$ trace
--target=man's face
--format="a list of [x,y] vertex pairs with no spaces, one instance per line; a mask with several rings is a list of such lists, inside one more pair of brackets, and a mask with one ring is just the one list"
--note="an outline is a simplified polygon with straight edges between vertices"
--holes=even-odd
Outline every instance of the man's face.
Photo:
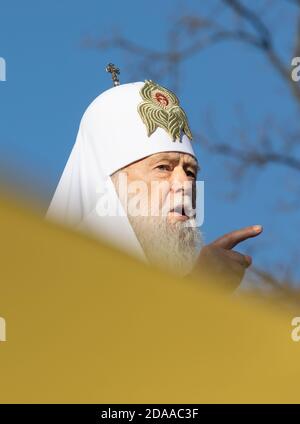
[[[139,206],[140,214],[146,216],[167,216],[167,219],[170,224],[180,221],[187,221],[190,217],[189,211],[195,209],[195,185],[198,168],[198,164],[195,158],[189,154],[173,152],[164,152],[155,154],[132,164],[123,170],[126,174],[129,191],[125,196],[132,197],[139,190]],[[132,190],[130,193],[130,186]]]
[[[165,152],[152,155],[134,163],[114,174],[112,178],[123,206],[126,205],[126,211],[130,222],[150,262],[162,265],[179,274],[186,274],[193,266],[197,253],[197,246],[202,243],[201,235],[195,224],[195,199],[196,195],[195,188],[198,166],[196,159],[188,154],[173,152]],[[126,190],[122,185],[123,177],[126,177]]]

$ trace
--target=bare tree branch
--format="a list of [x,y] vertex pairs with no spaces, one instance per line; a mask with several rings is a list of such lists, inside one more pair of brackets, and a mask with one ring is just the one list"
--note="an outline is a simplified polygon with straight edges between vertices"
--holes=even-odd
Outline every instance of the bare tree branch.
[[210,150],[222,155],[236,159],[246,165],[265,166],[266,164],[275,163],[291,168],[295,170],[300,171],[300,159],[294,158],[293,156],[283,155],[282,153],[266,152],[265,153],[256,151],[246,151],[241,149],[235,148],[228,144],[214,144]]
[[[237,14],[244,19],[249,23],[257,30],[258,34],[258,38],[255,43],[253,42],[250,43],[263,51],[270,62],[285,81],[287,81],[292,93],[299,104],[300,104],[300,87],[292,80],[291,75],[290,62],[287,67],[284,62],[280,58],[278,54],[274,50],[270,34],[270,32],[259,16],[251,10],[243,5],[237,0],[221,0],[226,4]],[[240,37],[240,40],[248,42],[251,38],[243,36],[245,37]],[[300,35],[298,31],[296,38],[298,39]]]
[[[164,50],[147,48],[140,44],[129,40],[119,35],[106,39],[95,41],[88,40],[87,45],[101,49],[118,48],[138,58],[141,68],[148,75],[157,75],[160,81],[167,76],[172,82],[171,87],[177,91],[180,80],[180,72],[182,64],[205,49],[224,42],[240,42],[253,47],[265,57],[271,66],[278,74],[289,89],[290,97],[300,107],[300,84],[295,83],[291,77],[291,67],[290,62],[283,58],[275,43],[272,30],[265,22],[264,15],[254,8],[253,3],[239,0],[221,0],[220,4],[223,11],[238,19],[238,25],[226,22],[226,26],[221,25],[216,18],[216,14],[212,13],[209,18],[201,16],[190,15],[182,16],[176,21],[168,34],[167,45]],[[269,164],[277,164],[294,171],[300,172],[300,157],[292,149],[298,147],[300,138],[297,119],[293,119],[293,131],[287,134],[290,129],[285,128],[281,131],[277,129],[277,138],[283,143],[281,147],[275,146],[274,134],[267,125],[265,137],[256,136],[255,144],[243,142],[242,137],[236,137],[234,146],[227,142],[219,142],[217,137],[210,137],[206,147],[214,153],[233,159],[240,165],[239,172],[242,172],[252,166],[263,167]],[[283,281],[276,280],[274,276],[258,269],[256,276],[274,288],[289,300],[296,291],[290,290],[282,291]],[[294,34],[294,41],[290,54],[300,58],[300,13],[299,14]],[[286,0],[280,4],[300,6],[300,0]],[[300,306],[300,292],[294,296]]]
[[240,1],[236,0],[223,0],[223,2],[229,6],[235,13],[250,23],[256,30],[260,36],[260,41],[261,47],[267,50],[271,48],[271,40],[270,33],[268,29],[263,22],[260,17],[251,10],[243,5]]

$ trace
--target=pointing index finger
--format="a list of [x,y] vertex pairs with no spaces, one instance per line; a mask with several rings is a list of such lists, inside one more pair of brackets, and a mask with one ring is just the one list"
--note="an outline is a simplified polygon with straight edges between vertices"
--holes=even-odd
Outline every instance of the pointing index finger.
[[255,237],[261,233],[263,229],[261,225],[256,225],[252,226],[246,227],[245,228],[228,233],[214,241],[212,244],[219,247],[230,250],[231,249],[241,242],[246,240],[249,238]]

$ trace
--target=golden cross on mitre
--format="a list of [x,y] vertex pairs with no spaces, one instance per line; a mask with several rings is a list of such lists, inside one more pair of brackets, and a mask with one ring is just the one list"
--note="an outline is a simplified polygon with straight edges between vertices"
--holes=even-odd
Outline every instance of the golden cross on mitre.
[[120,85],[120,82],[118,76],[120,74],[120,70],[114,64],[110,63],[109,63],[106,68],[106,72],[111,73],[112,78],[114,86],[116,86]]

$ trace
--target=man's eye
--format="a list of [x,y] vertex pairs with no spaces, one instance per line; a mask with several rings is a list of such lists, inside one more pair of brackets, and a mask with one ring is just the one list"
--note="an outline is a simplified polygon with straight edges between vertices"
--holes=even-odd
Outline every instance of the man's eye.
[[168,165],[158,165],[156,168],[156,169],[169,171],[170,170],[170,166]]
[[196,174],[194,172],[190,171],[186,171],[186,175],[189,176],[193,177],[191,178],[196,178]]

